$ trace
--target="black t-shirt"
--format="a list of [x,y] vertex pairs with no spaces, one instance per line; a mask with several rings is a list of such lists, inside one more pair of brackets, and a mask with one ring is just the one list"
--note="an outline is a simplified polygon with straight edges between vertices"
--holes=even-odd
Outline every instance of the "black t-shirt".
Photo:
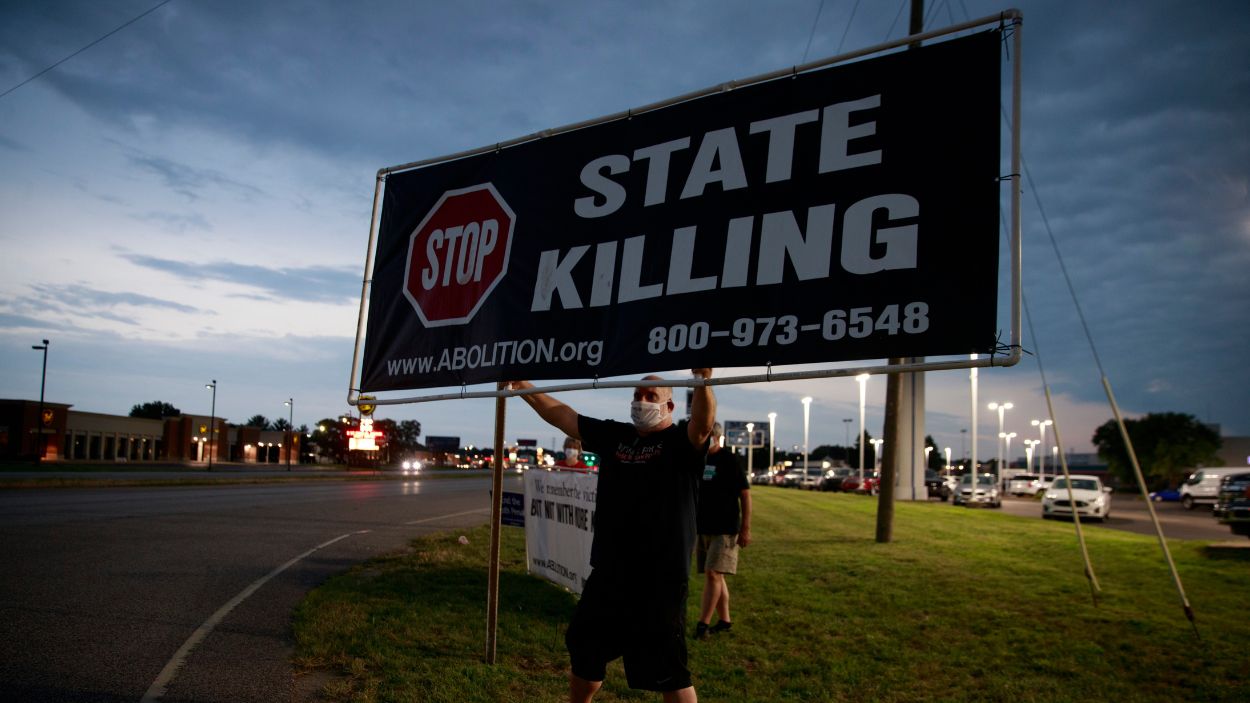
[[692,446],[687,434],[687,423],[683,422],[644,436],[639,434],[632,424],[578,416],[578,428],[584,447],[600,456],[599,474],[590,564],[594,569],[632,580],[686,581],[690,570],[690,557],[696,538],[695,522],[698,479],[703,468],[705,452]]
[[739,498],[742,490],[750,488],[745,471],[735,455],[729,450],[721,449],[716,452],[707,455],[700,482],[697,521],[698,533],[702,535],[720,535],[737,534],[740,528]]

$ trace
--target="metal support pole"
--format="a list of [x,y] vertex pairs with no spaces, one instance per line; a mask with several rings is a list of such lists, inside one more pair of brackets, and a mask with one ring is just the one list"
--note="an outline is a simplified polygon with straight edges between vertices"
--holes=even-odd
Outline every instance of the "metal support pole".
[[216,445],[215,408],[215,398],[217,386],[216,380],[212,379],[211,383],[205,387],[212,389],[212,397],[210,415],[209,438],[210,441],[208,463],[208,471],[212,471],[213,461]]
[[[496,653],[499,589],[499,566],[502,506],[502,488],[506,403],[506,397],[498,397],[495,404],[494,467],[492,478],[491,507],[491,536],[489,561],[486,659],[487,663],[493,665],[496,660]],[[498,384],[498,390],[503,390],[506,384],[502,382]]]
[[1185,593],[1180,577],[1172,558],[1152,501],[1150,500],[1140,465],[1107,377],[1103,375],[1102,382],[1131,462],[1138,485],[1154,526],[1160,545],[1180,599],[1185,615],[1193,627],[1195,634],[1198,634],[1194,613]]
[[36,446],[36,465],[41,465],[43,460],[46,449],[46,442],[43,435],[43,420],[45,397],[47,360],[47,354],[49,346],[49,340],[43,338],[42,345],[33,345],[31,349],[38,350],[42,350],[43,354],[40,397],[38,414],[36,424],[37,439]]
[[287,447],[287,470],[291,472],[291,453],[295,443],[295,436],[293,422],[293,397],[286,402],[289,408],[289,418],[287,432],[288,432],[289,440]]

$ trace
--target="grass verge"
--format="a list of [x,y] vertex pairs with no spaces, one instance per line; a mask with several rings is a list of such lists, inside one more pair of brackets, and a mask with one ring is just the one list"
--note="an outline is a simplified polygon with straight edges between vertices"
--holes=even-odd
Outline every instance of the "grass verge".
[[[1102,593],[1094,606],[1071,525],[933,503],[898,503],[893,543],[874,542],[875,501],[864,497],[757,487],[754,495],[754,543],[742,555],[739,575],[730,578],[734,631],[690,646],[690,665],[700,697],[704,701],[1091,701],[1250,701],[1250,614],[1250,562],[1243,557],[1209,557],[1204,542],[1173,541],[1170,545],[1198,619],[1199,639],[1186,621],[1155,539],[1096,527],[1085,532]],[[408,552],[377,559],[332,579],[311,593],[295,614],[296,669],[334,675],[320,694],[329,701],[559,701],[566,693],[563,633],[574,605],[574,596],[526,574],[523,531],[506,528],[503,539],[497,664],[484,664],[488,527],[468,531],[469,545],[458,544],[459,532],[414,540]],[[596,701],[652,701],[659,696],[627,690],[618,660]],[[694,623],[701,581],[692,577],[689,616]]]

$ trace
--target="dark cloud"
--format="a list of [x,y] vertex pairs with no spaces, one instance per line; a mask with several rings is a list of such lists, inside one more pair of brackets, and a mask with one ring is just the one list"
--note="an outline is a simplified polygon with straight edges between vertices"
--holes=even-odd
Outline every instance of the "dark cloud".
[[245,198],[263,194],[260,189],[209,169],[199,169],[167,159],[146,154],[133,153],[127,157],[131,164],[139,170],[158,176],[168,188],[193,200],[200,198],[205,189],[217,187],[232,192]]
[[159,211],[150,211],[142,213],[132,214],[132,218],[139,221],[156,223],[167,231],[181,234],[190,230],[203,231],[210,231],[212,227],[204,216],[198,213],[178,213]]
[[37,284],[32,287],[43,300],[53,302],[68,310],[74,310],[133,324],[132,320],[111,315],[107,310],[120,306],[143,307],[172,310],[185,313],[195,313],[199,312],[196,308],[178,303],[136,293],[103,291],[85,286],[73,284],[67,285]]
[[120,257],[136,265],[194,281],[212,280],[242,285],[260,289],[271,299],[285,299],[318,302],[340,303],[359,295],[360,273],[353,268],[320,266],[283,268],[271,268],[227,262],[186,262],[123,252]]

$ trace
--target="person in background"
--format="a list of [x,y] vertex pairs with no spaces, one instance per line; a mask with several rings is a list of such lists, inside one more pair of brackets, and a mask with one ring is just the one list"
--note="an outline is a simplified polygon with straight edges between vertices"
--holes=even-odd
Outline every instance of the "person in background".
[[[700,618],[694,634],[695,639],[705,639],[708,635],[728,631],[732,626],[729,606],[730,596],[725,574],[736,574],[739,547],[746,547],[751,542],[750,531],[751,502],[748,477],[736,456],[722,448],[724,438],[722,424],[716,423],[713,427],[709,451],[700,483],[697,523],[699,535],[697,558],[697,570],[705,575]],[[713,611],[720,617],[715,626],[709,626]]]
[[[608,662],[623,657],[628,687],[661,692],[665,703],[692,703],[698,700],[687,665],[685,634],[687,594],[691,556],[696,536],[696,505],[698,485],[715,414],[715,399],[709,386],[698,386],[693,393],[690,421],[674,424],[672,390],[661,383],[635,388],[630,411],[631,423],[589,418],[542,392],[520,396],[547,422],[601,456],[590,562],[592,569],[565,636],[571,664],[569,702],[589,703],[602,685]],[[712,369],[693,369],[695,377],[710,379]],[[534,388],[527,380],[511,383],[513,389]],[[659,376],[646,376],[643,381],[664,381]]]
[[585,471],[589,471],[591,468],[582,461],[581,454],[582,444],[580,440],[572,437],[566,437],[564,443],[563,449],[565,458],[555,463],[556,468]]

